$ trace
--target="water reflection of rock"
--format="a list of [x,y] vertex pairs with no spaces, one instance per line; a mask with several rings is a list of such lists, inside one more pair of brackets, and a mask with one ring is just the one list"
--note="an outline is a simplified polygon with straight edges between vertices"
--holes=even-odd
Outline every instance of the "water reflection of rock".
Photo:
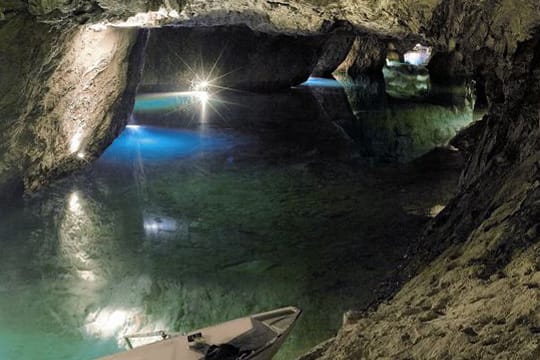
[[[0,318],[3,324],[11,323],[1,310],[17,297],[16,305],[9,306],[17,312],[17,321],[32,325],[33,330],[58,335],[58,340],[47,340],[54,345],[73,336],[74,349],[55,350],[54,355],[80,359],[81,344],[101,344],[83,355],[94,357],[117,351],[117,343],[124,334],[162,329],[185,331],[289,303],[303,302],[303,308],[315,313],[320,304],[307,300],[304,288],[295,284],[309,277],[309,267],[298,258],[298,251],[284,257],[281,250],[284,243],[276,245],[275,240],[280,238],[291,247],[290,236],[267,237],[271,234],[259,234],[269,215],[278,214],[284,209],[276,189],[264,199],[257,179],[250,179],[249,173],[206,176],[196,173],[174,175],[181,178],[180,185],[172,187],[167,181],[167,191],[155,193],[160,190],[151,177],[143,186],[136,178],[129,181],[110,178],[105,183],[99,174],[90,181],[70,178],[28,204],[32,217],[40,220],[31,226],[23,222],[15,233],[22,236],[0,254],[0,260],[30,258],[29,263],[12,264],[8,261],[1,261],[9,269],[0,274],[1,283],[11,295],[0,298]],[[339,310],[329,318],[315,316],[303,324],[306,343],[311,339],[322,339],[337,323]],[[262,211],[261,223],[250,222],[250,226],[240,232],[234,224],[249,219],[254,210]],[[270,175],[266,181],[280,189],[289,187],[290,178]],[[293,347],[285,350],[297,355],[299,348],[307,348],[296,340]],[[225,206],[236,199],[234,206],[243,216],[238,216]],[[32,348],[39,345],[26,338],[26,346]],[[47,358],[46,353],[35,350],[38,358]],[[192,208],[204,210],[196,217]],[[245,193],[239,184],[247,185],[248,189]],[[294,273],[289,273],[288,266],[294,266]],[[188,221],[183,212],[191,214]],[[22,255],[23,249],[30,253]]]
[[399,63],[392,66],[388,66],[383,69],[387,94],[394,98],[411,99],[424,99],[429,95],[430,87],[429,71],[425,68],[403,63]]
[[[373,301],[372,290],[402,256],[406,242],[423,226],[426,212],[437,204],[447,204],[449,190],[455,187],[456,171],[440,177],[440,170],[412,170],[408,175],[391,167],[391,175],[342,162],[339,157],[319,156],[325,148],[313,146],[326,138],[329,155],[332,145],[350,144],[350,138],[339,127],[349,130],[353,123],[368,128],[376,125],[362,120],[359,109],[376,113],[394,105],[373,99],[371,107],[348,101],[350,93],[370,104],[367,92],[344,90],[338,82],[328,82],[326,87],[307,85],[272,96],[240,93],[228,103],[217,104],[223,115],[213,114],[195,126],[221,127],[233,137],[241,130],[262,140],[253,143],[237,145],[232,149],[202,147],[206,155],[159,158],[142,156],[148,148],[138,147],[134,156],[119,164],[100,160],[83,173],[65,179],[24,205],[30,215],[30,225],[23,221],[29,214],[15,215],[21,224],[12,225],[8,219],[0,219],[0,232],[15,234],[16,239],[2,243],[0,285],[4,289],[0,298],[0,324],[20,324],[19,344],[32,349],[43,347],[42,334],[57,334],[58,340],[46,339],[52,347],[73,339],[73,349],[53,351],[55,358],[83,358],[78,354],[95,357],[117,351],[116,338],[127,332],[149,331],[160,328],[185,331],[286,304],[298,304],[306,313],[278,359],[290,359],[334,332],[345,309]],[[153,115],[155,124],[187,124],[189,116],[179,114]],[[149,133],[146,140],[163,145],[163,134]],[[380,83],[366,83],[364,89],[372,89],[373,98],[381,91]],[[30,329],[41,336],[36,342],[23,334]],[[13,309],[16,302],[15,315],[1,313],[5,309]],[[439,166],[448,167],[447,161],[436,161]],[[121,148],[112,146],[110,150],[121,152]],[[229,163],[230,155],[240,159]]]
[[353,78],[344,73],[335,73],[336,78],[342,85],[347,98],[350,104],[350,107],[355,116],[361,112],[366,112],[379,111],[380,109],[385,107],[387,102],[385,81],[382,73],[362,74]]
[[[220,128],[234,129],[240,132],[258,136],[258,140],[267,151],[266,155],[279,154],[286,158],[300,154],[335,154],[348,148],[350,144],[348,137],[336,123],[341,119],[349,117],[351,113],[341,88],[327,90],[322,94],[320,89],[314,91],[309,87],[303,86],[283,91],[263,94],[258,93],[225,91],[215,94],[206,106],[205,116],[201,116],[200,104],[158,114],[141,112],[137,112],[135,116],[138,122],[153,125],[176,127],[188,127],[201,129]],[[322,97],[333,92],[336,94],[338,107],[334,109],[330,104],[335,100]]]
[[[8,358],[23,358],[10,353],[11,349],[26,348],[24,354],[32,354],[32,358],[51,358],[51,350],[54,358],[93,358],[116,349],[116,336],[132,329],[139,329],[144,289],[131,271],[137,267],[129,254],[132,248],[131,237],[127,236],[118,225],[122,221],[117,215],[103,200],[110,189],[98,180],[88,186],[79,188],[60,183],[27,201],[24,208],[15,208],[13,214],[14,223],[5,218],[0,225],[2,231],[13,237],[10,242],[4,242],[0,260],[12,279],[6,283],[20,286],[10,286],[10,292],[0,297],[0,309],[11,309],[9,314],[0,312],[0,322],[4,326],[13,320],[12,314],[16,314],[17,324],[11,329],[16,335],[19,330],[37,334],[47,334],[39,337],[15,336],[5,352],[0,353]],[[22,340],[24,345],[18,344]]]
[[435,147],[444,145],[462,128],[472,121],[474,98],[465,85],[449,88],[437,86],[429,87],[429,79],[424,71],[412,69],[409,64],[406,70],[398,68],[390,70],[394,75],[373,74],[360,76],[354,79],[344,74],[336,74],[338,81],[327,79],[312,79],[302,86],[290,90],[267,94],[260,94],[245,92],[223,92],[216,94],[208,104],[203,117],[199,104],[159,113],[139,111],[136,115],[137,121],[161,126],[205,128],[231,128],[239,131],[257,135],[266,156],[288,158],[302,154],[308,156],[341,154],[348,157],[355,148],[361,156],[376,162],[406,162],[427,152]]
[[54,257],[60,266],[65,269],[66,275],[58,285],[60,291],[67,288],[72,295],[59,304],[61,309],[58,314],[63,318],[71,318],[75,322],[70,325],[74,328],[82,328],[85,334],[100,339],[115,339],[116,336],[139,330],[145,325],[143,318],[143,301],[150,278],[134,270],[141,264],[125,254],[134,253],[137,248],[137,240],[123,233],[122,228],[115,225],[122,221],[105,200],[107,188],[99,188],[92,191],[93,197],[89,196],[88,189],[69,192],[66,198],[66,205],[59,219],[58,232],[59,256]]
[[[473,121],[474,97],[465,85],[453,88],[435,88],[426,93],[425,87],[417,85],[426,81],[423,77],[418,79],[416,75],[408,78],[404,76],[400,81],[408,81],[412,84],[406,87],[405,94],[401,94],[401,99],[380,95],[380,89],[385,89],[382,79],[364,78],[357,80],[345,79],[347,95],[356,120],[344,127],[347,132],[356,143],[361,154],[374,161],[404,162],[409,161],[423,154],[436,147],[446,145],[451,138],[461,129]],[[414,93],[414,89],[424,97],[423,102],[409,100],[406,95],[412,91],[413,99],[419,98]],[[365,89],[378,89],[370,94]]]

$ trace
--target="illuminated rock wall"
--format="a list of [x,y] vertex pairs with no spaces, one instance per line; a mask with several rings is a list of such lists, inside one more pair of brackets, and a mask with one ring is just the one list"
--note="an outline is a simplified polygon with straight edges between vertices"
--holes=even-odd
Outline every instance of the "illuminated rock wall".
[[[84,26],[68,26],[62,29],[44,24],[35,23],[32,19],[18,16],[2,24],[0,28],[0,49],[0,71],[2,78],[0,85],[0,112],[3,140],[0,161],[0,179],[11,187],[23,183],[26,191],[35,190],[52,178],[85,166],[87,162],[98,156],[113,140],[126,123],[134,102],[135,91],[140,75],[140,67],[146,34],[136,29],[108,29],[96,31]],[[18,46],[22,41],[26,46]]]

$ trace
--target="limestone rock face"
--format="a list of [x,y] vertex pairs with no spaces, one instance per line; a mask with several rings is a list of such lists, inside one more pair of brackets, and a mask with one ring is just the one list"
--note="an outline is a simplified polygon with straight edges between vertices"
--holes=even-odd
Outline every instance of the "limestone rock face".
[[322,53],[317,63],[312,75],[316,77],[330,78],[332,74],[345,59],[351,48],[355,39],[350,24],[343,24],[341,27],[338,23],[334,28],[330,30],[329,35],[323,46]]
[[[18,16],[0,26],[0,71],[2,78],[0,85],[0,113],[2,132],[2,149],[0,161],[0,179],[6,178],[5,183],[12,184],[14,176],[24,183],[24,188],[29,191],[39,188],[42,184],[57,176],[85,166],[88,161],[98,156],[113,140],[126,123],[134,101],[135,91],[140,75],[140,63],[144,46],[144,33],[134,29],[109,29],[97,32],[84,26],[70,26],[66,29],[57,29],[49,25],[36,23],[28,17]],[[26,46],[18,46],[23,38]]]
[[238,89],[267,90],[286,88],[303,82],[310,76],[317,61],[324,38],[320,36],[295,36],[254,31],[246,26],[219,26],[215,27],[164,27],[151,30],[146,55],[146,62],[142,83],[143,89],[189,89],[191,81],[195,79],[209,80],[211,87],[225,87]]
[[385,65],[387,52],[387,47],[386,43],[374,35],[367,34],[365,35],[357,35],[346,58],[338,67],[335,71],[346,73],[353,78],[366,73],[380,73]]
[[534,0],[522,0],[516,1],[506,0],[495,3],[480,3],[469,0],[459,0],[457,1],[442,1],[435,9],[432,22],[427,27],[427,33],[438,45],[438,51],[447,52],[458,50],[463,56],[462,62],[467,73],[471,75],[480,73],[487,78],[494,75],[499,79],[503,79],[506,68],[506,62],[515,52],[519,43],[529,39],[534,32],[534,28],[540,25],[540,3]]

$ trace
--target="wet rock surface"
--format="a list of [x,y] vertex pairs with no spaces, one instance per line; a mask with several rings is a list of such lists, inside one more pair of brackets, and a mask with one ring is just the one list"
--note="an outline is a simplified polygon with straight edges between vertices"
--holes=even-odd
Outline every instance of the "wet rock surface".
[[141,84],[142,90],[189,89],[191,82],[196,79],[207,80],[211,87],[256,90],[268,90],[286,88],[304,82],[312,72],[317,62],[324,40],[323,36],[301,36],[267,33],[254,31],[246,26],[218,26],[214,27],[165,27],[151,30],[146,55],[144,74]]

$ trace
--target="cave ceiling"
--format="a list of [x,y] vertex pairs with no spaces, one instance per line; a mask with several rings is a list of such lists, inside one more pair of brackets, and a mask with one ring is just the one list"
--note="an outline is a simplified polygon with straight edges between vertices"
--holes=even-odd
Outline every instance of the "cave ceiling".
[[[137,0],[17,0],[2,0],[0,4],[0,18],[6,18],[18,12],[27,12],[46,22],[57,22],[71,20],[82,23],[128,21],[145,25],[160,25],[168,23],[182,23],[188,25],[208,25],[245,24],[258,30],[298,32],[312,32],[320,30],[325,21],[346,20],[353,24],[359,29],[394,35],[409,33],[420,33],[429,20],[438,2],[437,0],[407,0],[398,2],[387,0],[340,0],[336,1],[324,0],[307,0],[303,1],[281,0],[155,0],[151,1]],[[154,12],[153,18],[145,23],[141,13]]]

